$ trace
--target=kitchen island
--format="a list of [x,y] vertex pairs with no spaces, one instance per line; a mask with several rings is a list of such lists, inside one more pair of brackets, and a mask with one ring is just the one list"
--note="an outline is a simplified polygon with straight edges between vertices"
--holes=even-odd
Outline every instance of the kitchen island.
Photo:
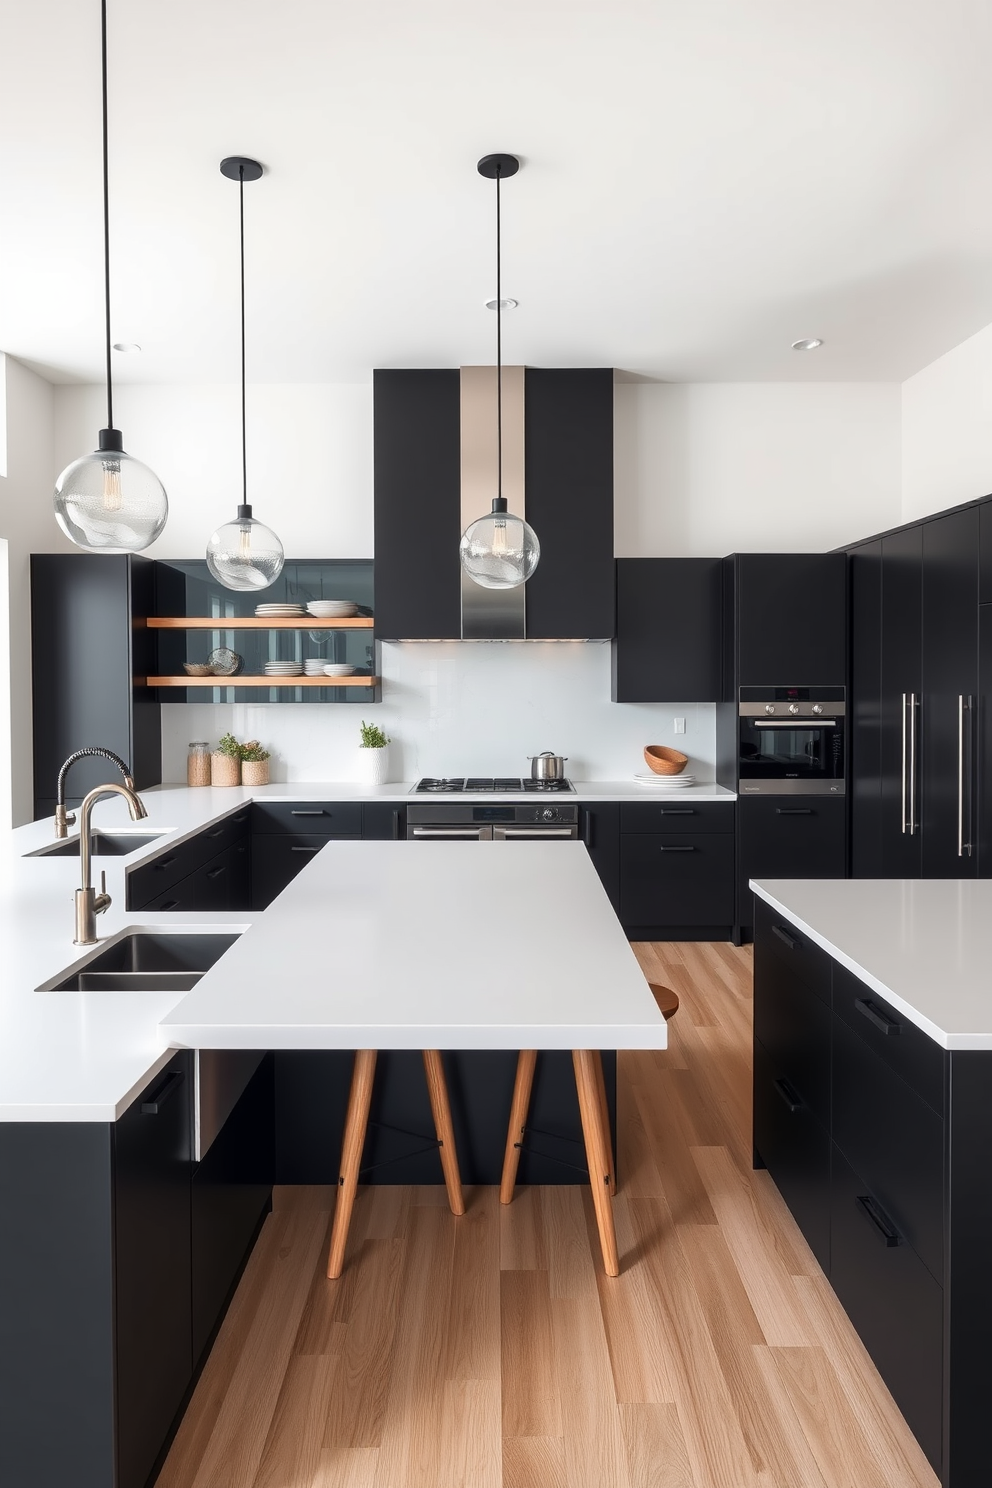
[[988,1482],[987,1418],[992,1372],[988,1340],[992,1322],[992,1188],[988,1176],[992,1134],[992,883],[981,880],[755,881],[756,909],[754,1009],[754,1154],[756,1166],[766,1166],[945,1488],[978,1488]]
[[[665,1047],[665,1026],[582,843],[532,844],[524,854],[482,842],[468,849],[432,843],[411,851],[387,842],[330,842],[265,912],[173,914],[125,911],[124,875],[240,809],[242,792],[147,792],[148,829],[169,828],[154,844],[104,862],[114,903],[100,927],[110,940],[133,928],[194,934],[237,933],[236,942],[188,993],[36,990],[87,962],[92,952],[72,945],[72,900],[79,860],[23,856],[52,839],[49,823],[36,823],[13,834],[0,868],[5,964],[0,1013],[0,1158],[6,1217],[0,1229],[2,1384],[0,1391],[0,1453],[21,1488],[140,1488],[203,1359],[228,1293],[217,1277],[233,1278],[265,1210],[273,1050],[445,1049],[485,1058],[522,1049]],[[208,1154],[194,1167],[189,1122],[195,1051],[230,1050],[254,1059],[249,1078]],[[491,1113],[503,1140],[509,1108]],[[110,805],[94,825],[117,824]]]

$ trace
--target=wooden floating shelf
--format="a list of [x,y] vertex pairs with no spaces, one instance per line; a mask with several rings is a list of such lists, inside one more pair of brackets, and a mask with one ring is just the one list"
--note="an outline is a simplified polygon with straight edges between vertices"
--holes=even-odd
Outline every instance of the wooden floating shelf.
[[222,617],[149,617],[145,622],[148,628],[182,630],[289,630],[340,629],[357,630],[374,628],[374,619],[369,616],[355,616],[346,618],[330,619],[321,619],[314,617]]
[[144,683],[150,687],[244,687],[259,688],[286,687],[376,687],[380,681],[379,677],[366,675],[339,677],[301,675],[283,678],[263,677],[256,674],[227,676],[148,676]]

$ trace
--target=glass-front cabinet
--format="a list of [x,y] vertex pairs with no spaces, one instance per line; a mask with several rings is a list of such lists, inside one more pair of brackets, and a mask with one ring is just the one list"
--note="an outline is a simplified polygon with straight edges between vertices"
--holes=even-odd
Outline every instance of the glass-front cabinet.
[[[373,561],[343,560],[287,560],[277,581],[264,591],[243,592],[226,589],[212,577],[204,560],[158,560],[155,565],[155,614],[146,620],[156,637],[157,671],[147,679],[161,702],[272,703],[303,702],[377,702],[381,700],[373,615]],[[334,669],[333,677],[324,672],[325,665]]]

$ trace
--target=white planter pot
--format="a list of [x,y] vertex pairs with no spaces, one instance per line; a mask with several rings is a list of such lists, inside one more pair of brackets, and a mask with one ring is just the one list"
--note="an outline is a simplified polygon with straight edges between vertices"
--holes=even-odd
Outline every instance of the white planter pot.
[[361,783],[373,785],[385,784],[389,778],[389,750],[387,746],[379,748],[359,748],[358,753],[358,778]]

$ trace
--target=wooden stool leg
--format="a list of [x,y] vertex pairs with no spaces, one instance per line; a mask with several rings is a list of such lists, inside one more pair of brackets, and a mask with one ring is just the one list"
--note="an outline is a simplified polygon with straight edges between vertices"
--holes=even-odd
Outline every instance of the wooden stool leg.
[[609,1192],[612,1198],[617,1190],[611,1133],[611,1127],[601,1054],[597,1054],[593,1061],[597,1090],[597,1097],[600,1113],[600,1128],[603,1134],[607,1167]]
[[536,1050],[521,1050],[518,1057],[500,1188],[500,1202],[505,1205],[512,1201],[520,1157],[519,1143],[522,1138],[528,1112],[536,1064]]
[[376,1050],[360,1050],[356,1052],[347,1110],[340,1166],[340,1176],[327,1265],[327,1278],[335,1279],[341,1276],[351,1218],[355,1200],[361,1159],[366,1135],[377,1055]]
[[436,1133],[440,1144],[440,1155],[451,1213],[457,1215],[463,1215],[465,1210],[447,1087],[441,1055],[438,1050],[423,1050],[422,1054]]
[[610,1197],[609,1178],[610,1164],[608,1156],[609,1144],[608,1130],[604,1130],[603,1112],[600,1103],[596,1066],[600,1061],[599,1050],[572,1050],[572,1056],[595,1212],[606,1275],[619,1276],[619,1260]]

